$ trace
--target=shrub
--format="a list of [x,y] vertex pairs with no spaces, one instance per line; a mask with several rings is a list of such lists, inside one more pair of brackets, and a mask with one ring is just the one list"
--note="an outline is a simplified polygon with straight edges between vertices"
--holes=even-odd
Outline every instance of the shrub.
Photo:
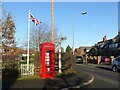
[[75,62],[75,57],[71,52],[67,52],[69,53],[64,54],[64,58],[65,70],[64,69],[63,73],[67,74],[70,73],[68,74],[75,73],[75,68],[74,70]]

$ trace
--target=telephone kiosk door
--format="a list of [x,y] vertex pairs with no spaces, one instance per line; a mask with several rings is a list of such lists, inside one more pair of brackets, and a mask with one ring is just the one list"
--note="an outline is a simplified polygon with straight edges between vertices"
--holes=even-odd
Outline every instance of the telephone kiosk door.
[[45,62],[47,69],[46,67],[48,73],[50,70],[50,54],[48,50],[45,54]]

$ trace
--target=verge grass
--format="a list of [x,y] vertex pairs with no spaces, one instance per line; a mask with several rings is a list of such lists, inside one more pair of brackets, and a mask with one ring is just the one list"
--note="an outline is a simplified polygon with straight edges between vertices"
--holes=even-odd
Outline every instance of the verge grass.
[[40,79],[39,75],[33,75],[29,76],[22,76],[16,79],[19,80],[28,80],[32,79],[37,80],[35,79]]

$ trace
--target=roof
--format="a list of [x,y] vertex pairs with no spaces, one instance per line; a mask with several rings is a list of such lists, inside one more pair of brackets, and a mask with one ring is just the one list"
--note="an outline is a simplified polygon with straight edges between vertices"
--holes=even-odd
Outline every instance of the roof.
[[[16,48],[16,52],[18,53],[27,54],[27,50],[25,50],[21,48]],[[31,54],[34,54],[35,51],[33,50],[29,50],[30,55]]]
[[83,49],[90,50],[91,48],[91,46],[80,46],[79,49]]
[[113,41],[116,42],[120,42],[120,34],[119,34],[113,38]]
[[39,45],[41,46],[39,47],[44,46],[54,46],[54,44],[49,42],[45,42]]
[[74,51],[76,55],[84,55],[84,50],[79,48],[76,48]]

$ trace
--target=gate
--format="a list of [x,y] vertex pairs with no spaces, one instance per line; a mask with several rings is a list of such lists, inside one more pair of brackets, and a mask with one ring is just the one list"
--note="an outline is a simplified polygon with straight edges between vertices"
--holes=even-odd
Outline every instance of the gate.
[[35,70],[34,64],[29,64],[29,70],[27,72],[27,64],[21,64],[20,72],[21,76],[30,75],[34,75],[34,68]]

